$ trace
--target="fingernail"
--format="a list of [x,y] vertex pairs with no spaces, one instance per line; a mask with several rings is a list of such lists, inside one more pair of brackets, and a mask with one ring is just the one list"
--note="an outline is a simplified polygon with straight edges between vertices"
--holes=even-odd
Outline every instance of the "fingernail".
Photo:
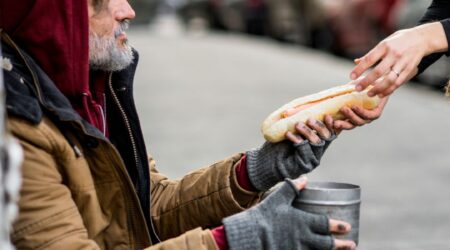
[[355,73],[351,73],[350,79],[351,78],[353,80],[357,79],[356,78],[356,74]]
[[363,89],[364,88],[360,85],[357,85],[356,88],[357,91],[362,91]]
[[315,120],[315,124],[316,124],[321,127],[323,127],[325,125],[322,121],[318,120]]
[[348,230],[346,225],[342,224],[338,224],[338,230],[342,232],[344,232]]
[[383,98],[385,96],[382,94],[377,95],[380,97],[378,98]]
[[375,96],[374,95],[374,93],[372,92],[368,92],[368,96],[371,97]]

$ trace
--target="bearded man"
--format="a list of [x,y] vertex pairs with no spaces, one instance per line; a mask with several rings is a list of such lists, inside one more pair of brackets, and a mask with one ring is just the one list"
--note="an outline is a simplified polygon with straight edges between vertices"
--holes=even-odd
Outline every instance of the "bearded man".
[[328,117],[327,126],[317,121],[297,125],[298,134],[288,134],[289,140],[275,144],[266,143],[260,148],[237,154],[187,175],[180,180],[170,180],[156,170],[154,160],[148,158],[133,98],[133,80],[139,56],[128,44],[125,31],[135,14],[126,0],[24,0],[18,1],[0,0],[0,19],[2,60],[7,96],[8,127],[18,139],[24,150],[23,179],[18,217],[13,226],[12,241],[18,249],[226,249],[299,249],[303,246],[319,249],[355,248],[354,242],[334,239],[330,233],[346,233],[351,229],[348,223],[306,213],[292,207],[292,201],[306,184],[305,178],[286,180],[279,190],[257,205],[262,193],[286,178],[295,178],[312,170],[319,165],[323,153],[335,136],[333,121]]

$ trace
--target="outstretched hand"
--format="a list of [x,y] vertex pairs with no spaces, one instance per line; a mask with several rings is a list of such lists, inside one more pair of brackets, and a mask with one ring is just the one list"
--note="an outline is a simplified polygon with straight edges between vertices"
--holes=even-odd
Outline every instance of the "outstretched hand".
[[[350,79],[355,80],[361,76],[355,88],[359,91],[365,90],[370,84],[374,86],[367,94],[372,97],[377,95],[381,98],[392,94],[395,90],[408,81],[418,73],[418,66],[424,56],[437,52],[448,51],[448,45],[443,27],[438,21],[413,28],[398,31],[383,40],[364,56],[355,60],[356,65],[350,74]],[[365,71],[368,75],[362,76]],[[370,70],[371,66],[375,68]]]
[[[344,221],[332,219],[328,219],[329,225],[329,232],[330,234],[339,235],[348,234],[351,230],[351,225],[348,223]],[[348,249],[348,250],[352,249],[356,249],[356,247],[355,243],[349,240],[346,240],[334,239],[334,245],[333,250],[343,250]],[[292,182],[300,192],[302,190],[306,187],[307,183],[307,179],[306,176],[302,176],[298,178],[292,181]]]
[[286,136],[288,140],[275,143],[266,142],[260,147],[246,152],[247,160],[247,170],[250,181],[255,188],[260,191],[266,191],[278,183],[287,178],[296,178],[299,176],[310,172],[320,165],[321,158],[331,143],[336,137],[333,127],[333,123],[332,119],[324,122],[310,118],[306,123],[298,123],[295,127],[295,132],[288,132]]
[[296,124],[295,129],[296,127],[296,133],[288,132],[286,134],[286,138],[296,144],[302,143],[304,140],[308,140],[310,142],[314,144],[318,144],[324,139],[329,139],[334,133],[333,124],[333,120],[329,118],[324,119],[324,122],[311,118],[305,123],[300,122]]
[[331,235],[336,234],[345,234],[349,233],[351,229],[351,225],[344,221],[330,219],[324,215],[315,214],[309,213],[297,208],[292,205],[302,189],[306,186],[307,182],[306,177],[301,177],[294,180],[286,180],[282,185],[259,204],[245,211],[226,218],[223,221],[230,249],[303,249],[306,247],[314,249],[352,250],[357,248],[355,242],[348,240],[336,239]]
[[[364,73],[368,71],[367,75],[360,78],[356,87],[359,92],[371,85],[375,86],[367,93],[371,97],[377,95],[381,97],[387,96],[403,84],[410,80],[417,72],[417,67],[422,59],[425,55],[427,48],[423,37],[415,29],[398,31],[382,41],[368,53],[362,57],[355,60],[356,65],[351,74],[351,79],[355,80]],[[372,70],[368,70],[375,65],[376,65]]]

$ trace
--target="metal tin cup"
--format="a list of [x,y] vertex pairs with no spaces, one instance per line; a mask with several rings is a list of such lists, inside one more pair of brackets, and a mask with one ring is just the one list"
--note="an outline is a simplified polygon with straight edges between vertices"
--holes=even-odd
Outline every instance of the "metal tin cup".
[[361,203],[361,190],[359,186],[345,183],[327,182],[309,182],[305,189],[301,191],[300,195],[293,203],[294,207],[311,213],[327,215],[329,218],[346,221],[351,224],[352,228],[351,232],[346,235],[336,235],[335,238],[352,240],[358,245],[359,231],[360,205]]

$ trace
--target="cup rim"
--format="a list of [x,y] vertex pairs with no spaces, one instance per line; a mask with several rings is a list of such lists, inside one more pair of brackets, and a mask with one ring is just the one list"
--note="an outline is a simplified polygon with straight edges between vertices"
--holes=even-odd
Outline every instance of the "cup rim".
[[359,190],[362,188],[358,185],[349,183],[340,182],[324,181],[310,181],[312,182],[308,182],[308,183],[304,189],[305,190]]

